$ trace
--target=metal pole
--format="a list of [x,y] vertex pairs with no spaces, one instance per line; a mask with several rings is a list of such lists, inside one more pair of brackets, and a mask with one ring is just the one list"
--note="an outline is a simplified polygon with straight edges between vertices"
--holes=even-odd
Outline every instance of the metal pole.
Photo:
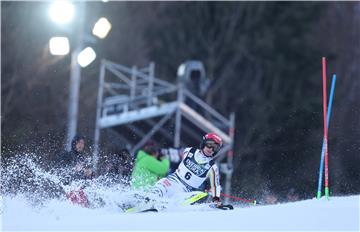
[[[231,139],[230,145],[230,149],[227,153],[227,167],[226,176],[225,191],[224,189],[225,194],[230,195],[231,195],[231,183],[233,168],[233,153],[234,141],[235,123],[235,114],[233,113],[231,113],[230,118],[230,123],[231,125],[229,129],[229,135]],[[228,204],[229,199],[227,197],[225,200],[225,204]]]
[[151,62],[149,66],[149,76],[148,89],[148,93],[147,104],[148,106],[152,105],[153,99],[153,88],[154,84],[155,68],[155,63],[153,62]]
[[105,73],[106,69],[105,68],[105,61],[103,60],[102,59],[99,77],[99,86],[97,102],[96,122],[95,132],[94,141],[94,148],[93,157],[94,169],[97,170],[97,165],[99,154],[100,131],[101,127],[100,126],[100,122],[102,106],[103,93],[104,91]]
[[81,70],[80,66],[77,61],[78,54],[81,52],[83,45],[83,28],[84,6],[84,2],[79,2],[79,27],[75,50],[72,53],[71,59],[70,82],[69,98],[68,113],[68,118],[67,137],[65,146],[67,151],[71,149],[71,142],[76,134],[77,130],[77,125],[78,107],[79,95],[81,75]]
[[143,137],[140,141],[141,142],[137,143],[133,148],[132,147],[131,154],[135,154],[135,152],[143,146],[159,129],[170,119],[173,114],[174,113],[169,113],[163,117],[150,131],[150,132]]
[[183,101],[184,101],[183,88],[182,84],[179,81],[178,88],[177,103],[178,105],[176,111],[175,127],[174,140],[174,147],[176,148],[180,146],[181,128],[181,111],[180,106]]
[[135,66],[132,67],[131,75],[130,92],[130,97],[131,101],[134,100],[136,93],[136,83],[137,71],[137,67]]
[[77,127],[78,103],[80,84],[80,78],[81,72],[80,67],[77,62],[77,57],[79,53],[78,48],[72,52],[71,68],[70,81],[69,103],[68,108],[68,121],[67,136],[66,149],[69,150],[71,149],[71,142],[74,137],[76,133]]

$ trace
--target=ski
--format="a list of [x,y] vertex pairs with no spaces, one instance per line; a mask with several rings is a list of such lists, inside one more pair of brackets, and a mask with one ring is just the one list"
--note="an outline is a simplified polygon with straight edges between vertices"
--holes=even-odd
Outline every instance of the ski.
[[[194,192],[194,193],[188,196],[179,206],[188,206],[192,205],[197,204],[201,205],[202,204],[208,205],[209,207],[214,209],[229,210],[233,210],[234,208],[233,206],[229,204],[225,204],[217,205],[213,203],[206,203],[207,198],[209,194],[205,192]],[[125,213],[133,213],[152,212],[158,212],[163,210],[167,208],[168,207],[161,205],[163,204],[158,204],[162,202],[159,202],[155,203],[155,201],[150,199],[146,197],[145,202],[139,205],[135,206],[129,208],[129,204],[127,207],[123,205],[118,207],[122,208]],[[157,205],[157,207],[154,206]]]
[[155,208],[150,208],[148,209],[143,210],[137,212],[139,213],[152,212],[160,212]]
[[188,205],[192,205],[198,203],[202,203],[206,201],[206,197],[208,196],[208,193],[204,192],[199,192],[195,193],[195,194],[191,196],[182,203],[183,206]]
[[[207,197],[209,194],[205,192],[197,192],[197,193],[193,195],[184,202],[183,203],[182,205],[187,205],[200,204],[205,202]],[[229,204],[223,205],[225,204],[218,205],[218,206],[214,204],[210,204],[211,209],[212,208],[215,208],[223,210],[232,210],[235,208],[231,205]]]
[[221,204],[223,205],[217,205],[211,204],[210,207],[212,208],[224,210],[233,210],[234,208],[233,206],[229,204],[225,205]]
[[158,209],[154,208],[140,209],[136,207],[131,207],[133,208],[130,208],[126,210],[125,209],[125,213],[138,213],[153,212],[158,212]]

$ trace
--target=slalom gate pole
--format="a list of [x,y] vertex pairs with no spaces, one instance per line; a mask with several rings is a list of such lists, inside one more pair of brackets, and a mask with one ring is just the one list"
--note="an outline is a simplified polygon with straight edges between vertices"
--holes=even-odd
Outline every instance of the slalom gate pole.
[[326,81],[326,59],[324,56],[322,59],[322,74],[323,84],[323,107],[324,123],[324,127],[323,125],[324,131],[324,154],[325,164],[324,162],[325,168],[325,197],[328,198],[329,198],[328,176],[328,143],[327,124],[327,115],[326,117],[327,112],[327,108]]
[[227,197],[238,201],[241,201],[249,203],[256,205],[257,203],[255,199],[246,199],[238,197],[233,196],[223,193],[221,193],[221,196]]
[[[333,99],[334,92],[335,88],[336,80],[336,74],[333,74],[332,82],[331,86],[330,95],[328,106],[327,115],[327,131],[329,128],[329,124],[331,116],[331,111]],[[320,166],[319,171],[318,188],[317,195],[317,199],[320,199],[321,197],[321,190],[323,173],[324,161],[324,151],[325,147],[324,144],[324,140],[323,142],[321,156]]]

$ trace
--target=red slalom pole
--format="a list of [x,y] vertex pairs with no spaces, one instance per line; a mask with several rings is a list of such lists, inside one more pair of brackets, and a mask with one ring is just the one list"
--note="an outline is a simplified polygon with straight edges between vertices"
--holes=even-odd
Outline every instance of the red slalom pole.
[[255,199],[251,199],[251,200],[238,197],[233,196],[223,193],[221,193],[221,196],[227,197],[238,201],[241,201],[254,204],[255,205],[256,205],[256,201]]
[[328,175],[328,140],[327,121],[327,104],[326,77],[326,58],[324,57],[322,57],[322,69],[323,89],[323,105],[324,125],[324,143],[325,163],[325,196],[328,200],[329,196]]

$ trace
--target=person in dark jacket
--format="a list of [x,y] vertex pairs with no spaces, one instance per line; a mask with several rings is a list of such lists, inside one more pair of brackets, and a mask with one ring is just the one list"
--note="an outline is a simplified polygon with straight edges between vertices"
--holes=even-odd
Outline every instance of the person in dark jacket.
[[86,154],[85,149],[86,145],[86,141],[85,137],[80,135],[76,135],[73,139],[71,145],[71,150],[64,152],[57,156],[55,160],[55,164],[56,168],[64,169],[68,171],[68,181],[76,179],[88,179],[93,177],[94,173],[92,170],[90,157]]

